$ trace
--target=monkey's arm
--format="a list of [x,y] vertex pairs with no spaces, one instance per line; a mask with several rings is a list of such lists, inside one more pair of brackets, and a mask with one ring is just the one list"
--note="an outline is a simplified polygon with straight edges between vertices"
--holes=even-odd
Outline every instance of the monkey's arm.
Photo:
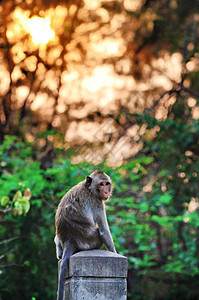
[[116,250],[113,241],[108,224],[106,217],[106,216],[105,212],[103,212],[100,217],[98,221],[99,231],[100,237],[102,241],[105,245],[108,250],[116,253]]

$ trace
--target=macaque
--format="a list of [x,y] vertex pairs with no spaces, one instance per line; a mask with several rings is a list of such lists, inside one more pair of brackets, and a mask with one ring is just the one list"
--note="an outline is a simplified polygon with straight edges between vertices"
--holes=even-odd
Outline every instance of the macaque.
[[112,182],[109,176],[100,170],[96,170],[83,181],[79,183],[68,191],[63,197],[59,203],[55,218],[56,235],[55,238],[57,259],[61,259],[61,263],[58,282],[58,287],[57,300],[62,300],[63,298],[65,276],[70,256],[79,251],[95,249],[99,249],[104,244],[109,251],[116,252],[112,237],[109,228],[107,221],[104,201],[108,200],[112,192]]

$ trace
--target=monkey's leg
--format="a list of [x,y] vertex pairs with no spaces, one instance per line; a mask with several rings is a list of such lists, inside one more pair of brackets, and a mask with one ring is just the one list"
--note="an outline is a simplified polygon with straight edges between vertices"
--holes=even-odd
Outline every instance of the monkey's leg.
[[65,280],[66,272],[69,262],[69,257],[75,253],[75,249],[70,240],[69,240],[65,243],[60,269],[59,274],[58,285],[57,300],[63,300],[64,284]]
[[60,241],[57,235],[56,235],[54,239],[54,241],[56,245],[56,255],[58,260],[60,260],[62,257],[63,253],[63,249]]

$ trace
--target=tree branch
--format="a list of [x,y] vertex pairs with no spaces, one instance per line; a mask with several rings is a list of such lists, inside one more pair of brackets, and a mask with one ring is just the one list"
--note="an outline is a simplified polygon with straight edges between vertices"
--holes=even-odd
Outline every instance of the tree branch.
[[10,208],[6,209],[0,209],[0,214],[3,214],[4,215],[10,212],[11,211],[13,210]]
[[14,240],[21,238],[19,237],[14,237],[9,239],[8,239],[1,241],[0,240],[0,245],[7,244]]

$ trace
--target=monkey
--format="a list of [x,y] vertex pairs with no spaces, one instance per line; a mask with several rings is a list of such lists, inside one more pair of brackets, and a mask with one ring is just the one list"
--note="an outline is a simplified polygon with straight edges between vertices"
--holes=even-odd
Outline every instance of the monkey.
[[108,200],[112,193],[113,187],[111,179],[107,174],[99,170],[97,170],[73,187],[64,195],[59,204],[56,212],[55,219],[56,234],[54,239],[56,246],[56,254],[59,261],[61,258],[60,273],[59,271],[58,285],[57,300],[62,300],[63,298],[65,276],[70,256],[77,252],[86,250],[99,249],[103,243],[108,250],[116,253],[116,251],[110,231],[106,216],[105,205],[104,201]]

